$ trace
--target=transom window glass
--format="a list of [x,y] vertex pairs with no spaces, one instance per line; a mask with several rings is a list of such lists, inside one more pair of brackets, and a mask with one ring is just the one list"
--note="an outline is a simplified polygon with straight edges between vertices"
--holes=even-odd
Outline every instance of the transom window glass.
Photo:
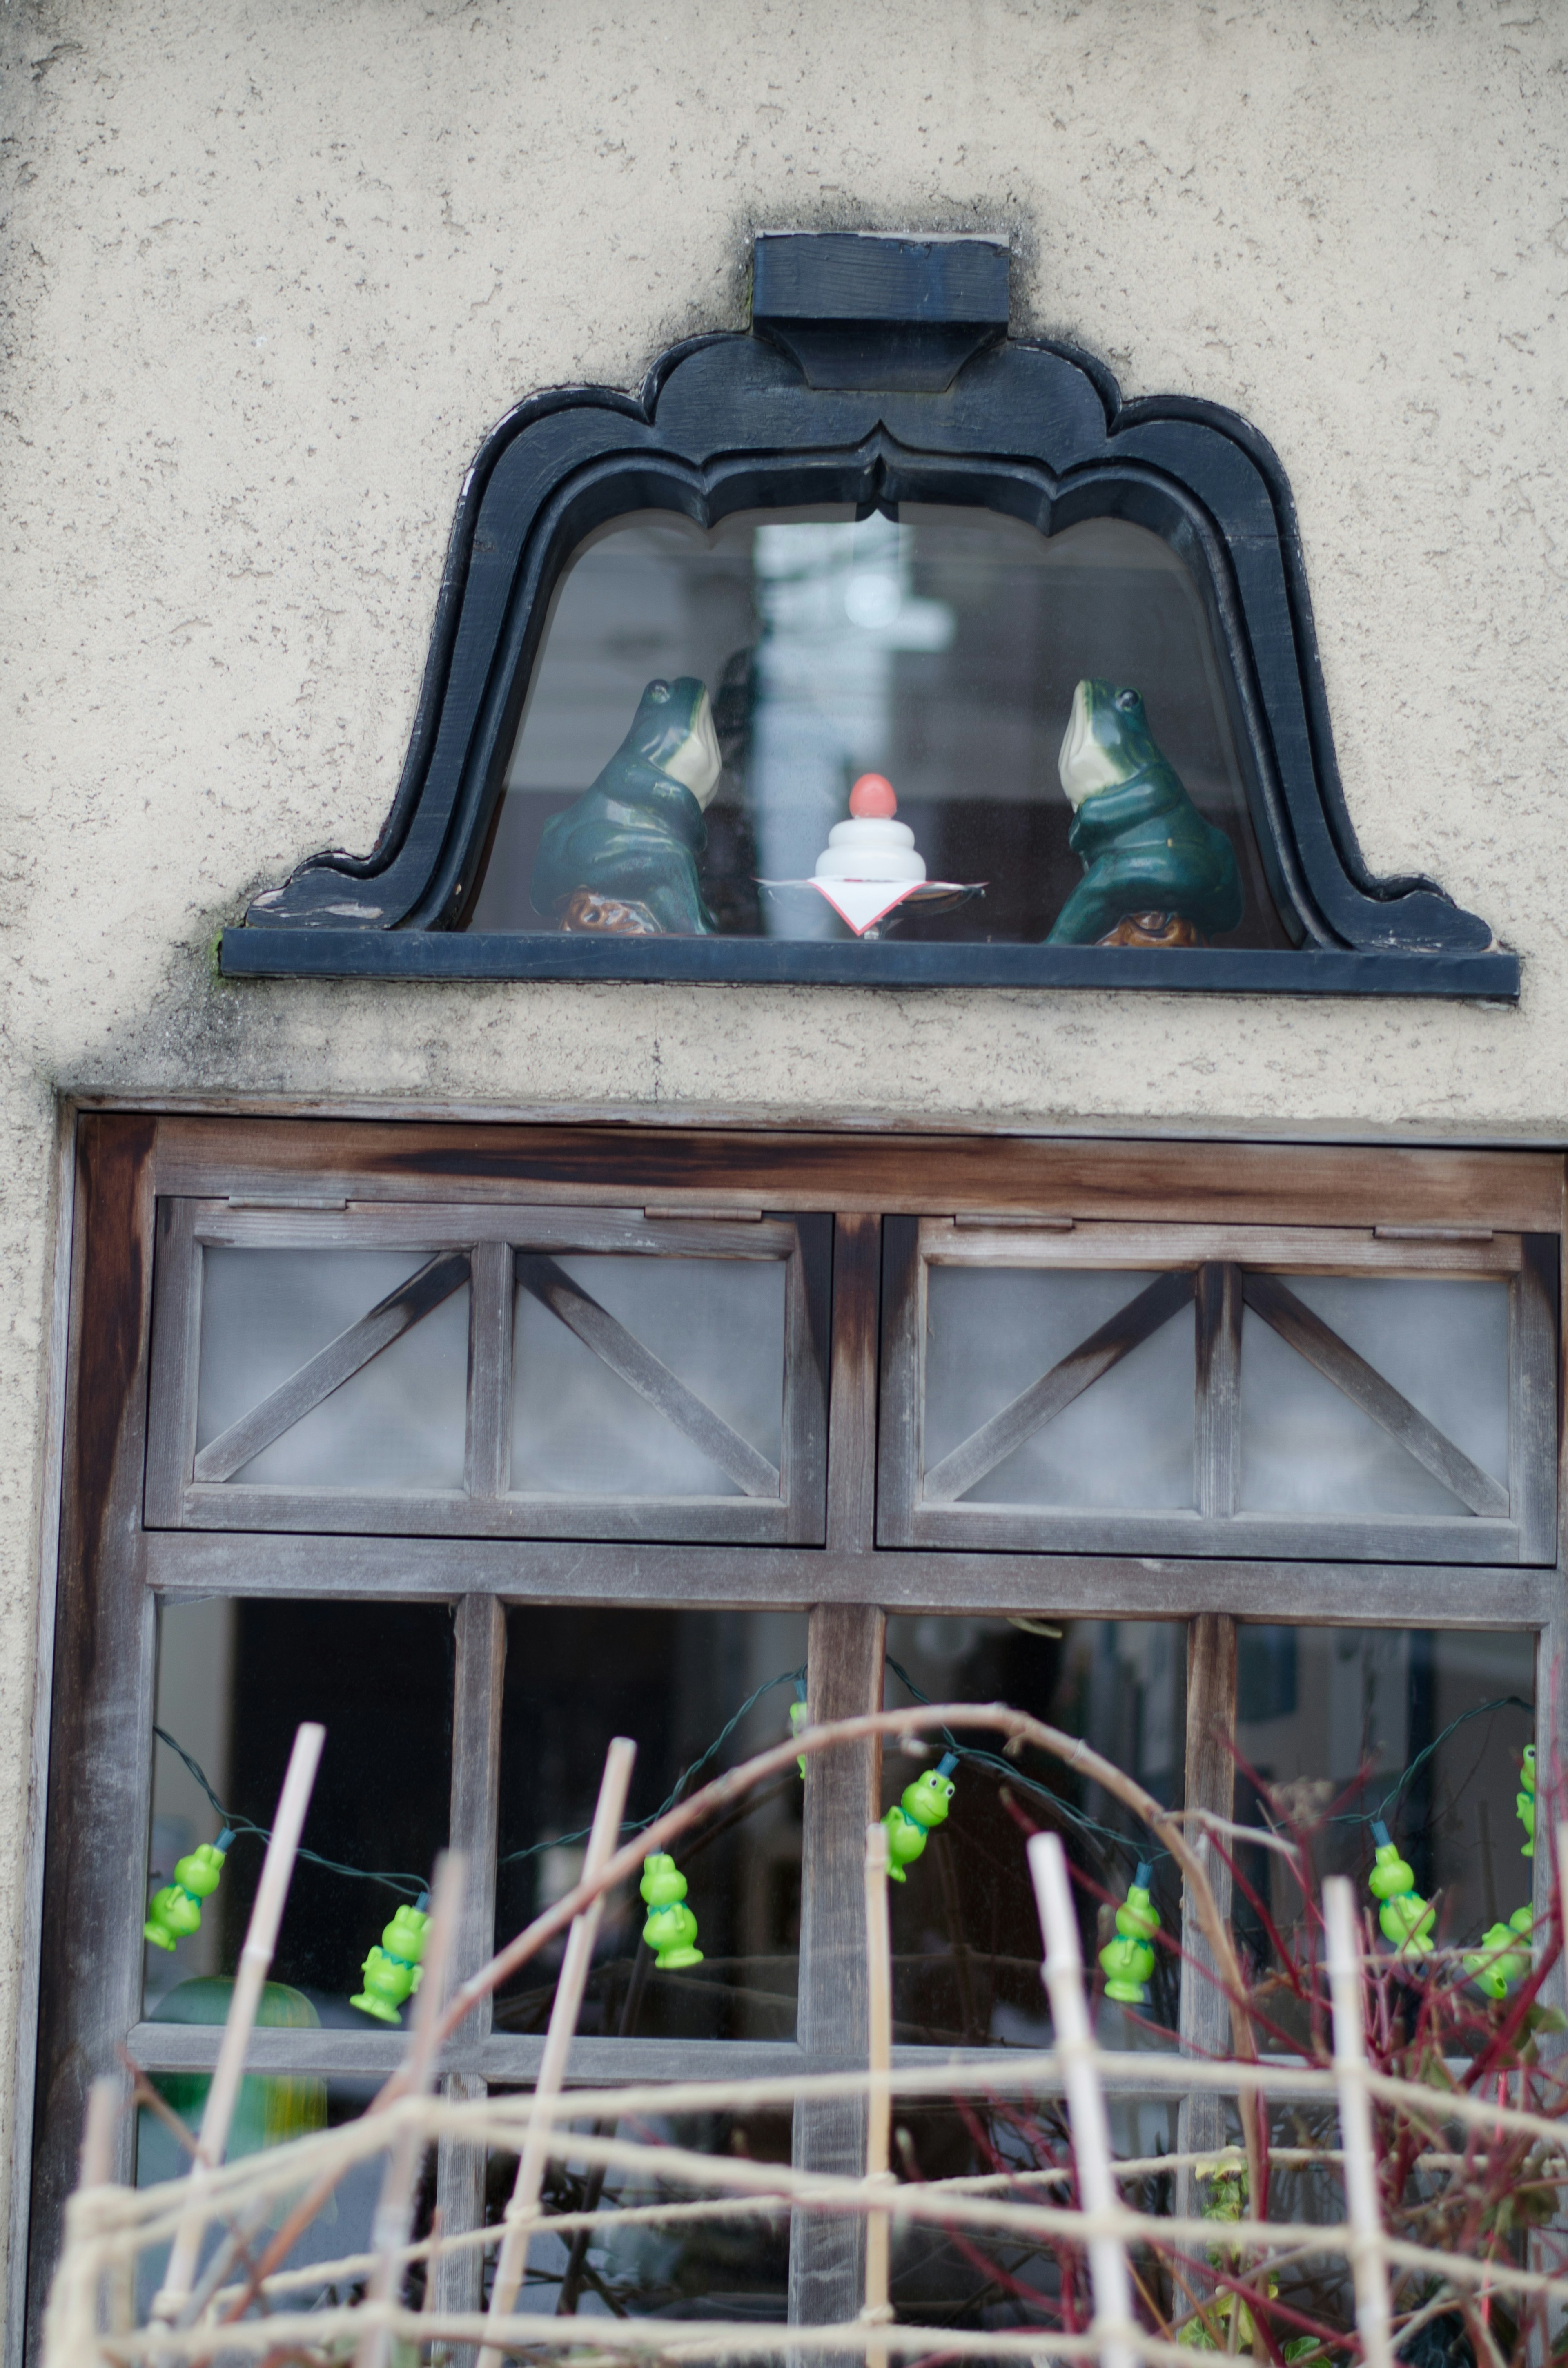
[[987,509],[910,503],[858,518],[851,508],[737,513],[709,532],[674,513],[619,518],[581,545],[558,583],[510,763],[484,880],[467,923],[476,930],[602,929],[818,939],[889,934],[935,940],[1096,942],[1145,915],[1127,941],[1285,946],[1259,857],[1211,633],[1192,576],[1157,534],[1119,519],[1089,519],[1051,536]]

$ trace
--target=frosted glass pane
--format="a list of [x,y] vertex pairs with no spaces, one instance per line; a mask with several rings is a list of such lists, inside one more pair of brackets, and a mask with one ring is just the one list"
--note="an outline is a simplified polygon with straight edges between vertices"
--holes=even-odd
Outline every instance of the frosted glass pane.
[[[739,1486],[606,1364],[530,1292],[519,1287],[516,1306],[512,1487],[519,1491],[608,1497],[741,1496]],[[785,1269],[782,1262],[582,1255],[559,1258],[559,1266],[728,1425],[778,1466],[781,1457],[784,1376]]]
[[[1244,1509],[1301,1513],[1469,1517],[1460,1501],[1249,1309],[1243,1319],[1241,1504]],[[1508,1292],[1502,1281],[1291,1276],[1290,1291],[1476,1463],[1506,1486],[1508,1473]]]
[[[965,1494],[965,1503],[1003,1502],[1095,1508],[1177,1508],[1192,1507],[1195,1364],[1192,1315],[1180,1312]],[[924,1463],[927,1471],[1150,1285],[1153,1274],[933,1266],[928,1272]]]
[[[327,1486],[394,1492],[461,1489],[464,1482],[469,1292],[464,1285],[232,1477],[237,1483]],[[204,1446],[260,1403],[319,1351],[428,1262],[429,1252],[208,1248],[204,1254],[197,1445]]]

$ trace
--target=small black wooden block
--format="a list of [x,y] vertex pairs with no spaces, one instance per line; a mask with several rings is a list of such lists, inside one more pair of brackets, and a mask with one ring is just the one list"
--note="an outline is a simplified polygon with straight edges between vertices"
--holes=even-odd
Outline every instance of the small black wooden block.
[[941,393],[974,354],[1006,336],[1008,321],[1010,256],[1005,241],[949,236],[924,239],[857,233],[776,233],[759,235],[754,245],[753,327],[795,359],[812,387],[846,389],[877,387]]

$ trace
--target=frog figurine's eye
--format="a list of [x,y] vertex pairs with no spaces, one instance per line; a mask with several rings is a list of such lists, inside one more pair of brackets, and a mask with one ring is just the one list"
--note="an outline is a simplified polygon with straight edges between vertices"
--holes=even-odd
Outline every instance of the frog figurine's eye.
[[1130,712],[1139,704],[1139,694],[1133,689],[1124,689],[1117,694],[1114,704],[1121,712]]
[[648,684],[645,694],[650,702],[657,704],[666,703],[672,696],[671,686],[666,681],[655,680]]

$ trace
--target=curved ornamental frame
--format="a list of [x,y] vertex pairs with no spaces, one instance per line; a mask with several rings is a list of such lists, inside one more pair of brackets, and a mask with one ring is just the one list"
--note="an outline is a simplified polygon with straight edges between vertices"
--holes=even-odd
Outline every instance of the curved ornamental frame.
[[[1265,440],[1232,412],[1186,397],[1123,404],[1108,372],[1075,348],[1007,336],[1007,250],[993,241],[778,233],[756,242],[753,332],[693,338],[663,356],[639,395],[577,387],[530,396],[496,427],[474,460],[458,506],[410,748],[391,812],[369,855],[315,855],[222,935],[222,965],[227,974],[626,978],[915,985],[984,985],[1517,996],[1518,961],[1426,878],[1374,879],[1361,859],[1339,781],[1293,506],[1282,468]],[[852,503],[865,512],[907,500],[993,507],[1050,534],[1090,518],[1118,517],[1155,531],[1185,563],[1207,612],[1259,846],[1292,950],[1166,949],[469,931],[460,926],[476,893],[555,582],[584,536],[618,516],[664,507],[709,527],[735,510]]]

